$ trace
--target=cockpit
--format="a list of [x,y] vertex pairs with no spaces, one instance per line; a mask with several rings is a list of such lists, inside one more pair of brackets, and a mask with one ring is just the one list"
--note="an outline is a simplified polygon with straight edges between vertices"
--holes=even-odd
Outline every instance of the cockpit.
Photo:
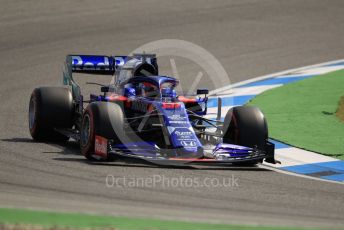
[[169,99],[176,98],[176,93],[175,88],[179,81],[169,77],[160,76],[140,77],[134,77],[129,80],[124,86],[124,96],[130,97],[134,96],[143,97],[154,99],[169,98]]

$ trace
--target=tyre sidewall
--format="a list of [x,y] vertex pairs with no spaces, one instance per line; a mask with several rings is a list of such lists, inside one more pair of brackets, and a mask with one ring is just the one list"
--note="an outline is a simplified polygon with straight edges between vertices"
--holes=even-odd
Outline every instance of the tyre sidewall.
[[95,140],[94,121],[93,109],[91,109],[91,106],[88,106],[84,113],[82,121],[81,130],[81,132],[84,132],[83,127],[84,129],[84,124],[86,121],[86,119],[89,119],[89,129],[90,129],[88,137],[87,141],[85,145],[84,146],[82,138],[83,133],[80,133],[80,144],[81,152],[87,159],[92,160],[93,160],[92,154],[94,151]]
[[[87,106],[83,116],[80,135],[84,135],[81,133],[84,132],[84,123],[88,116],[90,120],[90,134],[86,145],[83,145],[83,140],[80,139],[80,146],[82,154],[89,160],[94,160],[93,156],[95,149],[95,140],[96,136],[100,136],[112,140],[114,144],[120,144],[121,141],[117,134],[118,133],[122,136],[123,128],[123,114],[122,110],[120,106],[116,104],[105,102],[93,102]],[[113,117],[115,120],[113,121]]]
[[227,114],[225,118],[224,125],[224,141],[229,142],[233,144],[241,145],[252,148],[257,147],[262,150],[265,150],[265,147],[268,136],[268,129],[266,120],[262,113],[258,108],[249,106],[239,106],[231,109]]

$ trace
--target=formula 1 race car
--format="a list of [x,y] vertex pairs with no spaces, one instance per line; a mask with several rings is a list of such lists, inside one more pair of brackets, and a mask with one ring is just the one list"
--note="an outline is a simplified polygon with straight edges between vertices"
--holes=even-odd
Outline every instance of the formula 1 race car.
[[[66,141],[71,138],[79,141],[82,154],[89,160],[140,160],[157,164],[174,164],[185,163],[254,165],[263,161],[271,163],[276,163],[274,156],[274,144],[268,141],[268,130],[267,123],[261,111],[257,107],[242,106],[232,107],[222,120],[221,115],[221,98],[209,98],[207,89],[198,89],[194,96],[182,95],[177,94],[175,89],[179,81],[172,77],[159,75],[156,54],[135,54],[130,56],[67,55],[63,77],[64,87],[41,87],[34,90],[31,96],[29,108],[29,127],[31,135],[35,141]],[[102,93],[97,95],[91,94],[89,99],[85,100],[78,84],[73,80],[72,72],[91,74],[104,74],[112,76],[112,82],[108,85],[99,84]],[[218,100],[218,115],[214,118],[207,117],[207,104],[209,99]]]

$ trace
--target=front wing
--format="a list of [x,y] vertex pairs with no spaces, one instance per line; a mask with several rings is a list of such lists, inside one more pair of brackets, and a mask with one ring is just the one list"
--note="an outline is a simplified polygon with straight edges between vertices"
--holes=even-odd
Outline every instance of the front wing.
[[[274,152],[267,152],[256,149],[247,148],[238,146],[238,149],[227,148],[219,150],[221,154],[203,154],[199,156],[188,156],[178,155],[180,156],[166,154],[166,152],[173,151],[173,149],[163,150],[158,148],[153,144],[145,142],[137,143],[132,143],[124,145],[114,145],[111,140],[107,140],[104,138],[99,137],[101,141],[96,141],[95,156],[99,158],[106,158],[104,157],[121,160],[146,163],[158,165],[171,165],[169,166],[178,165],[226,165],[234,163],[244,163],[261,162],[265,159],[266,161],[273,160]],[[226,151],[226,155],[222,153]],[[233,144],[228,146],[234,146]]]

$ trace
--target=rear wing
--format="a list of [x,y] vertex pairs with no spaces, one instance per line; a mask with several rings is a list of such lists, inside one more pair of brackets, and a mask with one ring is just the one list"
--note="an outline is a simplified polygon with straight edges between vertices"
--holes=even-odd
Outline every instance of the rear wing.
[[109,56],[91,55],[68,55],[66,59],[66,64],[70,67],[72,72],[75,72],[91,74],[106,74],[113,75],[116,69],[116,67],[123,65],[125,62],[126,56],[121,56],[113,57]]
[[132,56],[114,56],[92,55],[68,55],[66,59],[66,63],[71,69],[72,72],[75,72],[91,74],[104,74],[113,75],[118,68],[123,66],[128,60],[135,59],[141,60],[153,65],[157,68],[157,60],[156,55],[152,54],[135,54]]
[[74,100],[78,100],[81,95],[80,88],[73,78],[72,73],[99,74],[112,75],[124,65],[128,61],[132,59],[136,59],[152,64],[158,71],[157,59],[155,54],[134,54],[131,56],[115,56],[93,55],[76,55],[67,55],[66,57],[65,68],[63,72],[63,81],[64,85],[72,87],[72,91]]

